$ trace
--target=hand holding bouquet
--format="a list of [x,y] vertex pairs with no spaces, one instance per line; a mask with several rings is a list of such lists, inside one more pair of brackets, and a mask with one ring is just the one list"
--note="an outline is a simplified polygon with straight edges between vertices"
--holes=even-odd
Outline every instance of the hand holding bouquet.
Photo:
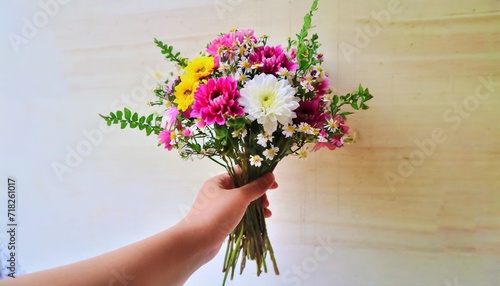
[[[102,117],[110,124],[120,124],[122,128],[129,127],[145,130],[147,135],[154,133],[159,136],[159,142],[168,150],[177,149],[182,158],[206,157],[225,168],[232,178],[236,186],[241,186],[273,170],[285,156],[294,155],[304,159],[307,155],[307,143],[314,143],[313,151],[325,147],[331,150],[338,148],[351,141],[345,119],[352,112],[340,110],[345,104],[355,110],[369,108],[365,103],[373,97],[368,90],[361,87],[355,92],[340,96],[331,94],[329,75],[322,69],[323,55],[317,51],[320,45],[316,33],[309,37],[312,14],[318,8],[315,0],[310,11],[304,18],[304,24],[296,40],[289,39],[286,47],[268,45],[266,36],[256,37],[253,30],[233,30],[214,39],[201,56],[190,61],[173,52],[173,48],[155,39],[156,44],[168,60],[182,67],[183,73],[158,85],[154,90],[156,98],[150,105],[167,107],[163,113],[140,117],[126,108]],[[223,269],[225,273],[224,284],[230,272],[232,279],[239,259],[241,274],[248,259],[256,261],[258,276],[262,271],[267,272],[266,255],[270,257],[275,274],[280,274],[266,228],[261,200],[256,200],[250,204],[242,220],[229,236]]]

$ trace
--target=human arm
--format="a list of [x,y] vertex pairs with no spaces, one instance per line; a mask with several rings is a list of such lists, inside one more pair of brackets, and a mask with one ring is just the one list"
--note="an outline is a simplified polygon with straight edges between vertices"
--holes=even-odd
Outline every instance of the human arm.
[[[253,201],[263,196],[267,190],[278,187],[272,174],[268,174],[240,188],[234,188],[234,184],[228,174],[223,174],[206,181],[196,198],[193,206],[184,219],[172,227],[155,235],[135,243],[99,256],[65,266],[60,267],[25,275],[12,279],[0,281],[0,285],[86,285],[142,285],[182,285],[196,270],[215,256],[228,235],[241,219],[248,205]],[[265,199],[263,204],[266,208],[268,203]],[[270,215],[267,209],[265,214]]]

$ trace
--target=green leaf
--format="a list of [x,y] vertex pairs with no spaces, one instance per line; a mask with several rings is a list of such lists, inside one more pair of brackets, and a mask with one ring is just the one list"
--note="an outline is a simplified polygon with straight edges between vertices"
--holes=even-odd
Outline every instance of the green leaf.
[[155,114],[151,114],[147,117],[146,122],[150,124],[152,122],[154,115]]
[[339,96],[338,95],[334,95],[332,100],[334,105],[337,105],[339,101]]
[[190,144],[190,147],[195,151],[199,153],[201,152],[201,148],[200,144]]
[[122,129],[126,128],[127,124],[127,122],[126,121],[122,121],[120,127]]
[[345,111],[347,112],[342,112],[338,114],[344,118],[348,115],[353,114],[353,112],[349,112]]
[[146,128],[145,126],[147,136],[149,136],[152,132],[153,131],[151,126],[147,125],[146,124]]
[[139,123],[144,124],[146,118],[144,117],[146,116],[141,116],[139,119]]
[[174,53],[173,50],[173,46],[170,46],[165,44],[161,41],[154,38],[154,43],[161,49],[161,53],[164,54],[166,59],[181,66],[183,68],[187,66],[187,59],[180,56],[180,52]]
[[122,111],[116,111],[116,118],[120,120],[122,119],[123,113]]
[[124,111],[124,115],[125,119],[130,120],[131,115],[131,111],[127,108],[125,106]]
[[129,122],[130,127],[132,128],[136,128],[137,127],[137,123],[132,121],[133,122]]
[[227,137],[228,135],[228,131],[226,127],[225,126],[221,126],[217,124],[214,124],[214,129],[216,133],[218,139],[222,139]]
[[138,114],[136,113],[135,112],[132,116],[132,121],[138,121]]

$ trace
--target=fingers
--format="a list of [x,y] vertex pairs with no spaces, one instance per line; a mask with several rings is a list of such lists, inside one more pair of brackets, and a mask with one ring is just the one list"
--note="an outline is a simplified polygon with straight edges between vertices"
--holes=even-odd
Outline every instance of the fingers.
[[269,209],[265,208],[264,209],[264,217],[267,218],[271,217],[272,215],[272,213]]
[[267,173],[261,177],[238,189],[244,194],[246,199],[250,202],[257,199],[263,195],[269,189],[276,188],[277,186],[273,173]]
[[267,197],[267,194],[265,194],[260,198],[261,200],[262,207],[266,208],[269,207],[269,201]]

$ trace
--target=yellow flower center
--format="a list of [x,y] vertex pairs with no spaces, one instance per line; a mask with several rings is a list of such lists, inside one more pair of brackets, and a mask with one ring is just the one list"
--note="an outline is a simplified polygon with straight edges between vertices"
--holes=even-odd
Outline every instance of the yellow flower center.
[[276,92],[274,91],[266,91],[261,94],[260,101],[262,106],[267,109],[268,107],[269,109],[274,102],[276,98]]

